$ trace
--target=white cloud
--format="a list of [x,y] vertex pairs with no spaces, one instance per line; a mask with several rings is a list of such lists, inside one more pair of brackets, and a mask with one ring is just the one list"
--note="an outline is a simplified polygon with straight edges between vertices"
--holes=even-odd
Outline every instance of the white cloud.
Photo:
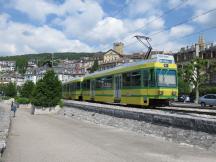
[[0,14],[0,28],[1,30],[5,28],[7,28],[8,20],[10,17],[8,14]]
[[137,16],[145,14],[146,16],[146,14],[150,15],[161,14],[161,11],[158,9],[161,2],[161,0],[144,0],[146,1],[142,0],[131,0],[129,4],[129,15],[132,16]]
[[[215,21],[211,21],[215,19],[216,15],[216,11],[213,12],[202,16],[201,16],[195,19],[194,18],[194,22],[199,23],[197,24],[201,24],[207,26],[211,26],[216,25],[216,22]],[[195,15],[194,13],[195,17],[197,15],[201,15],[201,14],[206,12],[206,9],[205,11],[203,10],[196,10]]]
[[[59,19],[55,22],[54,23],[63,27],[64,31],[68,34],[72,34],[74,36],[84,37],[85,33],[92,29],[102,18],[104,13],[103,12],[103,11],[99,4],[91,1],[87,1],[84,3],[80,3],[80,7],[79,5],[78,8],[77,12],[74,13],[69,15],[63,19]],[[64,7],[64,13],[65,12],[70,12],[69,7],[68,8]],[[62,5],[66,6],[65,5],[67,2],[64,4]],[[70,5],[72,3],[71,1]],[[69,5],[70,4],[66,5],[69,6]]]
[[[202,15],[200,14],[204,13],[208,11],[216,8],[216,1],[214,0],[196,1],[198,0],[188,0],[185,4],[184,6],[189,6],[191,9],[193,13],[193,16]],[[216,24],[215,21],[211,21],[215,19],[216,13],[215,11],[212,12],[207,14],[199,17],[195,19],[194,18],[194,22],[198,23],[198,25],[209,26],[214,25]],[[178,0],[170,0],[173,1],[180,1]]]
[[124,25],[123,21],[120,20],[115,18],[109,17],[108,17],[103,20],[99,21],[93,30],[88,33],[88,36],[92,39],[102,42],[109,41],[109,40],[118,39],[121,35],[125,34],[127,30],[124,26]]
[[[79,52],[86,51],[90,51],[94,50],[84,43],[83,43],[78,40],[73,40],[69,39],[65,36],[63,32],[60,31],[45,25],[40,27],[36,27],[31,25],[16,23],[12,21],[11,21],[6,18],[7,19],[7,23],[2,25],[1,23],[0,26],[0,33],[1,37],[0,44],[0,54],[3,55],[20,54],[29,53],[50,52],[57,52],[57,51],[61,52],[66,51],[64,52],[70,51]],[[0,15],[0,19],[3,19],[4,15]],[[7,25],[7,27],[3,26]]]
[[32,0],[34,1],[28,0],[12,0],[11,5],[11,6],[20,11],[27,14],[30,18],[44,22],[46,19],[47,14],[56,13],[58,6],[52,3],[48,3],[47,1],[43,0]]
[[194,30],[194,28],[192,26],[188,25],[179,25],[181,26],[176,26],[171,28],[170,32],[170,36],[173,37],[182,37],[186,35],[191,34]]

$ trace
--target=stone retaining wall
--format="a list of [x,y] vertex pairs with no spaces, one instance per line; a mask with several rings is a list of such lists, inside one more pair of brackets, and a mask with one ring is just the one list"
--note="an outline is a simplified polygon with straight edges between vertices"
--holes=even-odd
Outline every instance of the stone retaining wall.
[[90,104],[83,104],[80,102],[73,101],[69,102],[65,102],[64,105],[67,106],[81,109],[98,113],[103,114],[109,115],[121,118],[126,118],[135,120],[144,121],[157,124],[166,125],[167,125],[180,128],[196,130],[197,131],[201,131],[209,133],[213,133],[216,134],[216,119],[212,119],[207,117],[193,117],[192,115],[182,114],[162,113],[164,112],[158,113],[160,112],[149,111],[143,110],[133,111],[136,109],[133,109],[129,110],[124,108],[124,107],[116,109],[114,108],[109,108],[108,109],[106,105],[99,104],[97,105],[89,103]]
[[8,104],[8,107],[5,107],[1,105],[0,108],[0,154],[1,156],[3,152],[6,147],[7,138],[9,133],[10,124],[11,114],[10,110],[10,106]]

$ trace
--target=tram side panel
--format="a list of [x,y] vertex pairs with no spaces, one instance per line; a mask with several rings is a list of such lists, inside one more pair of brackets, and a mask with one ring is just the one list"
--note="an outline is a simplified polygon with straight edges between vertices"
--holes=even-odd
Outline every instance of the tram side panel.
[[105,76],[96,78],[95,81],[96,85],[95,86],[95,96],[94,100],[98,102],[103,102],[112,103],[114,102],[113,87],[113,75],[109,75],[111,76]]
[[90,90],[90,79],[84,79],[82,83],[82,99],[85,101],[91,101]]
[[[128,72],[122,74],[122,80],[121,97],[121,103],[125,104],[136,105],[148,105],[148,102],[144,102],[142,94],[142,70],[137,70]],[[147,95],[147,92],[146,93]]]

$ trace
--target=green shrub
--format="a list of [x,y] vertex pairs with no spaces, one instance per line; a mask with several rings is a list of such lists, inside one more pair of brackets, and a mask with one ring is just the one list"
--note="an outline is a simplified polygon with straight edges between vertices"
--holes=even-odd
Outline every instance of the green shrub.
[[62,108],[64,105],[63,99],[62,101],[61,99],[58,103],[58,105]]
[[16,101],[17,103],[22,104],[29,104],[30,103],[30,99],[26,98],[17,98]]
[[16,84],[11,82],[7,84],[6,85],[4,89],[5,96],[14,97],[18,94],[17,93]]
[[9,100],[11,97],[6,96],[2,96],[2,100]]
[[44,76],[43,78],[38,81],[37,82],[33,92],[32,104],[35,106],[42,107],[54,107],[58,104],[61,99],[62,95],[62,90],[61,83],[56,75],[53,70],[48,70]]
[[201,86],[200,86],[199,90],[200,88],[200,95],[211,94],[216,94],[216,85],[203,85]]
[[20,92],[20,96],[26,98],[32,98],[32,93],[34,89],[34,85],[35,86],[33,82],[31,81],[26,81],[22,87],[21,86]]

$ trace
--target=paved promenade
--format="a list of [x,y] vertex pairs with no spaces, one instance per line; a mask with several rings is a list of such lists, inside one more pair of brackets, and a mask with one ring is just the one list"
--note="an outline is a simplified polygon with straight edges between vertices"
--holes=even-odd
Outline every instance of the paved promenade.
[[86,162],[84,161],[93,162],[103,162],[140,161],[162,162],[199,161],[216,161],[216,153],[192,147],[186,145],[182,145],[170,142],[158,137],[143,136],[123,130],[115,128],[100,126],[74,119],[68,118],[62,116],[48,115],[39,115],[31,116],[25,109],[19,109],[17,113],[17,117],[13,119],[8,145],[3,158],[7,162]]

